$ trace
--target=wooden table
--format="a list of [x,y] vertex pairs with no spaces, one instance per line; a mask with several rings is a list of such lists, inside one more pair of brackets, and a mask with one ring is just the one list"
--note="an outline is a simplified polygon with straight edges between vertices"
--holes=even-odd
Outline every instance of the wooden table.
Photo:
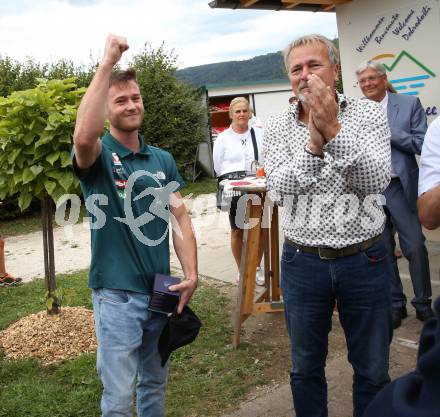
[[[254,204],[249,200],[246,207],[246,225],[250,221],[256,222],[256,226],[244,230],[243,242],[241,258],[239,286],[236,307],[234,315],[234,324],[233,347],[238,347],[240,339],[241,324],[252,314],[263,313],[280,312],[284,309],[281,297],[279,282],[279,244],[278,207],[273,204],[267,195],[265,187],[249,186],[234,186],[234,190],[245,191],[249,195],[258,196],[261,200],[261,204]],[[265,287],[256,287],[256,269],[258,265],[258,251],[261,237],[264,241],[264,263]]]

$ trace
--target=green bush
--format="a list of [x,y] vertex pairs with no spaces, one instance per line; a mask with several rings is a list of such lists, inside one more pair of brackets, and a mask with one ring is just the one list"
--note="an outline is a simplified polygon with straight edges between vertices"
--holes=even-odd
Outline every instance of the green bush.
[[143,99],[145,110],[144,122],[141,129],[145,137],[146,142],[169,151],[174,157],[181,174],[185,176],[194,161],[198,143],[203,140],[206,134],[206,126],[205,122],[206,110],[201,93],[189,85],[177,80],[175,76],[177,57],[173,51],[169,52],[165,51],[164,45],[154,50],[147,42],[142,51],[135,55],[130,64],[137,71],[137,77]]
[[74,177],[71,167],[72,163],[70,156],[73,130],[78,106],[85,89],[76,87],[75,80],[71,78],[64,80],[40,80],[37,88],[15,92],[6,98],[0,97],[0,201],[7,196],[18,196],[18,204],[22,211],[29,207],[33,198],[42,199],[46,192],[55,202],[63,194],[68,193],[79,192],[78,182]]

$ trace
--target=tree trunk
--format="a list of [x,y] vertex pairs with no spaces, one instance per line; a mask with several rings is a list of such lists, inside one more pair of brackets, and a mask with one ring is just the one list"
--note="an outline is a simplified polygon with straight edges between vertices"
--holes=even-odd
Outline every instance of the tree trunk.
[[53,206],[51,197],[46,193],[42,201],[42,218],[43,234],[44,254],[46,301],[47,312],[49,315],[60,314],[61,304],[57,294],[56,287],[55,272],[54,249],[54,242],[52,216]]

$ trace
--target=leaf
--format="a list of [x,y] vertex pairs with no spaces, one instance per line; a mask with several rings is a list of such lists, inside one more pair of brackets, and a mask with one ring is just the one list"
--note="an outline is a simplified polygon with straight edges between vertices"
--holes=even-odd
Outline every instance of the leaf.
[[72,162],[71,155],[69,152],[65,151],[63,151],[60,156],[61,156],[61,167],[63,167],[63,168],[68,166],[72,166]]
[[17,170],[18,171],[14,172],[12,180],[14,184],[14,185],[18,185],[18,184],[22,183],[22,172]]
[[48,310],[48,311],[52,311],[53,304],[54,300],[52,297],[48,297],[50,298],[47,298],[46,302],[46,306]]
[[[34,140],[35,136],[33,132],[29,132],[23,137],[23,141],[25,144],[26,145],[30,145]],[[33,121],[32,123],[34,123]]]
[[60,153],[61,152],[53,152],[46,157],[46,161],[48,161],[53,167],[54,162],[59,159]]
[[52,181],[46,179],[44,182],[44,186],[48,194],[51,195],[51,193],[55,190],[56,186],[56,183]]
[[59,179],[59,183],[63,188],[66,192],[69,191],[70,188],[73,183],[74,179],[73,175],[72,173],[68,171],[69,172],[65,172],[61,178]]
[[53,132],[45,130],[41,133],[40,138],[35,144],[35,147],[36,149],[41,146],[52,141],[54,139],[55,135]]
[[48,154],[49,150],[45,147],[40,147],[35,150],[35,153],[33,161],[36,162],[40,160],[46,155]]
[[45,189],[44,186],[44,182],[40,180],[41,181],[36,181],[35,188],[34,186],[33,193],[35,197],[39,197]]
[[61,179],[63,175],[63,171],[56,169],[50,169],[45,172],[46,176],[57,180],[59,181]]
[[32,200],[32,195],[25,189],[20,195],[18,199],[18,202],[20,210],[22,211],[26,210],[29,206]]
[[25,168],[23,172],[22,179],[22,181],[23,185],[27,184],[32,181],[35,177],[36,176],[32,171],[30,168]]
[[15,148],[17,149],[12,150],[8,156],[8,162],[11,164],[13,164],[15,160],[18,156],[20,154],[21,150],[20,148]]
[[27,158],[22,154],[21,154],[17,157],[16,161],[16,164],[14,168],[17,169],[17,167],[21,169],[23,168],[25,161],[26,163],[28,158]]
[[64,189],[60,186],[57,185],[53,191],[49,194],[53,201],[57,201],[66,194]]
[[45,169],[40,165],[32,165],[30,168],[30,169],[35,176],[35,177]]

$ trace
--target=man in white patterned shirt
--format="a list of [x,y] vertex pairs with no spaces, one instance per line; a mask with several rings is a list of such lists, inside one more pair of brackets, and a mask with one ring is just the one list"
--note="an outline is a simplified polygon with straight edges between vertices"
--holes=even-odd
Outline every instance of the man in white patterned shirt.
[[390,134],[385,117],[378,104],[370,101],[348,98],[336,92],[335,83],[339,74],[338,50],[328,39],[319,35],[308,35],[293,41],[285,50],[285,62],[293,92],[297,98],[286,111],[268,120],[264,137],[265,161],[268,188],[275,201],[284,205],[283,229],[286,237],[281,262],[281,278],[287,327],[291,341],[293,368],[291,374],[291,384],[296,417],[327,417],[327,386],[324,372],[333,309],[337,303],[340,321],[345,333],[349,360],[354,369],[353,388],[354,417],[360,417],[368,404],[379,390],[389,382],[389,346],[392,336],[389,272],[386,250],[380,238],[384,225],[381,194],[390,181]]

